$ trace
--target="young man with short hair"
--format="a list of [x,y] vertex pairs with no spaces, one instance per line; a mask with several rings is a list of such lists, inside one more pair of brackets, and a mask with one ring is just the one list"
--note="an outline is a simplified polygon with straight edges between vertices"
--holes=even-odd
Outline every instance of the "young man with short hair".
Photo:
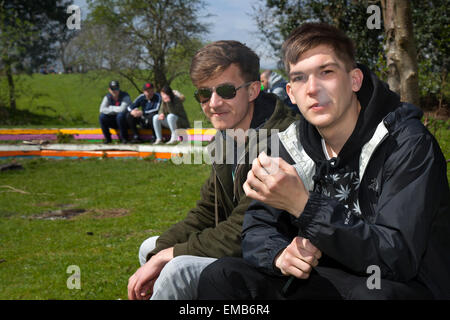
[[104,143],[108,144],[112,142],[111,134],[109,128],[119,129],[119,138],[122,143],[128,143],[128,135],[126,123],[126,108],[130,105],[131,101],[130,97],[128,93],[120,90],[119,82],[113,79],[109,84],[108,92],[103,99],[100,108],[99,122],[104,136]]
[[160,107],[162,102],[162,99],[159,93],[154,93],[154,87],[152,83],[145,83],[142,88],[143,93],[138,96],[135,100],[127,109],[127,113],[126,117],[128,125],[132,129],[133,135],[132,142],[137,143],[141,141],[137,127],[138,123],[141,128],[149,129],[153,129],[153,116],[158,113]]
[[[250,166],[250,162],[227,161],[227,155],[219,146],[227,147],[225,141],[232,141],[235,151],[241,147],[234,138],[229,139],[227,130],[246,132],[250,129],[257,130],[266,129],[268,138],[272,129],[284,130],[297,119],[293,113],[273,95],[260,92],[259,71],[259,58],[253,51],[238,41],[217,41],[206,46],[198,51],[193,58],[190,70],[191,79],[197,89],[195,96],[201,106],[204,113],[218,132],[213,143],[215,152],[210,176],[201,189],[201,199],[197,202],[197,206],[189,211],[186,218],[174,225],[159,237],[152,237],[143,242],[139,251],[140,262],[142,266],[129,280],[128,287],[129,299],[180,299],[195,299],[199,275],[204,267],[222,256],[241,256],[241,234],[243,215],[250,202],[243,192],[242,187]],[[244,154],[234,153],[237,158],[248,158],[249,148],[245,140]]]
[[450,298],[450,235],[449,188],[446,173],[446,163],[436,140],[421,123],[422,111],[411,104],[400,102],[400,98],[364,66],[355,64],[353,44],[347,36],[332,26],[312,23],[304,25],[294,30],[283,45],[285,66],[289,76],[288,93],[292,101],[297,104],[304,118],[294,123],[285,131],[278,135],[281,158],[272,158],[263,153],[255,160],[243,188],[247,196],[256,200],[250,206],[244,217],[242,250],[244,259],[232,258],[220,259],[206,268],[201,275],[199,286],[199,299],[444,299]]

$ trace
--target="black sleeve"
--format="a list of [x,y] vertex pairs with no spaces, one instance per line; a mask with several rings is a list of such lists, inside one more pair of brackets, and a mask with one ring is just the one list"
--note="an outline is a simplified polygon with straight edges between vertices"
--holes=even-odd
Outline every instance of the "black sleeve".
[[137,97],[132,104],[129,105],[127,109],[128,109],[129,113],[130,112],[134,109],[139,107],[141,105],[142,101],[142,95],[141,95]]
[[261,202],[254,200],[250,205],[244,217],[242,233],[242,246],[243,258],[253,265],[268,273],[281,275],[279,269],[274,266],[274,259],[280,251],[286,248],[297,234],[298,230],[291,222],[292,218],[288,212],[271,207]]
[[[253,200],[246,212],[244,217],[242,233],[242,248],[243,258],[256,267],[270,274],[276,274],[281,275],[279,269],[275,267],[273,263],[275,258],[279,252],[287,247],[298,232],[298,228],[292,224],[293,217],[288,212],[271,207],[259,201]],[[266,151],[268,155],[282,158],[290,164],[295,163],[279,140],[278,135],[271,135]],[[272,145],[277,148],[278,153],[273,153],[271,149]],[[274,139],[275,144],[271,143]]]
[[375,219],[372,223],[355,216],[346,222],[347,209],[337,201],[318,193],[311,192],[308,202],[302,214],[294,222],[311,242],[323,252],[358,273],[365,274],[368,266],[375,265],[380,267],[382,277],[399,281],[407,281],[417,276],[428,242],[433,222],[440,209],[439,206],[449,194],[446,176],[446,164],[438,145],[431,135],[416,135],[398,145],[397,149],[385,160],[385,175],[380,196],[375,209]]

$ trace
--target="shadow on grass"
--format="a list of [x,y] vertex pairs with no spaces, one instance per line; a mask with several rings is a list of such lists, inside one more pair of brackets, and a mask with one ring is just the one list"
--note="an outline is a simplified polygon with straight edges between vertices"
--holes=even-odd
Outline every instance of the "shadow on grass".
[[[87,122],[81,117],[77,117],[75,118],[71,117],[67,118],[60,115],[53,115],[55,116],[41,114],[32,112],[28,110],[18,109],[14,110],[1,106],[0,107],[0,125],[12,126],[15,125],[23,126],[26,125],[49,125],[86,124]],[[41,107],[42,110],[45,107]]]

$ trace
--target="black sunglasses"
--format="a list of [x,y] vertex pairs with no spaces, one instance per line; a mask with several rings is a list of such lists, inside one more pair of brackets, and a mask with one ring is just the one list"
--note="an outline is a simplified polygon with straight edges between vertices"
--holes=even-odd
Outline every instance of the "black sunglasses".
[[231,99],[235,97],[236,95],[237,90],[238,90],[251,84],[254,81],[250,81],[238,87],[235,87],[231,84],[222,84],[216,87],[210,88],[199,88],[199,89],[195,91],[194,95],[196,99],[199,103],[205,103],[210,100],[211,97],[214,91],[222,98],[225,99]]

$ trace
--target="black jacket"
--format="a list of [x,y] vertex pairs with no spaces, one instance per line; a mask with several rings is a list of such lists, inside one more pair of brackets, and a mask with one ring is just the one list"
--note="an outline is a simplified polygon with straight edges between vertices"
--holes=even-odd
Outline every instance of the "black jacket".
[[[285,212],[255,201],[250,206],[244,218],[242,241],[244,259],[268,273],[281,274],[274,264],[274,258],[299,234],[308,239],[324,253],[318,264],[329,263],[353,274],[367,277],[367,268],[371,265],[379,265],[382,278],[403,282],[417,280],[429,288],[436,298],[450,298],[450,195],[446,172],[446,162],[437,142],[420,121],[423,113],[413,105],[400,102],[398,96],[365,67],[360,66],[364,74],[363,86],[357,94],[362,107],[355,129],[337,157],[326,161],[318,131],[303,119],[293,124],[284,132],[279,135],[281,149],[280,156],[293,165],[311,194],[302,214],[298,219]],[[346,180],[350,187],[335,184],[337,180],[353,177],[354,181]]]

